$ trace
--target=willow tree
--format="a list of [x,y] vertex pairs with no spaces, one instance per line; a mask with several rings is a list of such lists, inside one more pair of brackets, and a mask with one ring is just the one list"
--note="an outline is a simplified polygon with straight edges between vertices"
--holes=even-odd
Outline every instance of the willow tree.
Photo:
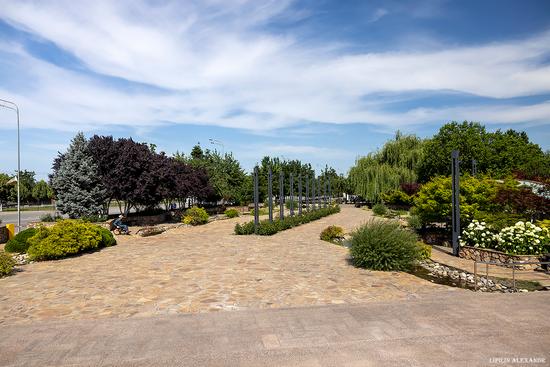
[[385,143],[381,150],[370,154],[357,160],[355,166],[351,168],[349,175],[351,184],[355,194],[359,195],[370,201],[378,201],[381,194],[391,190],[399,188],[402,183],[415,182],[417,181],[416,169],[422,158],[422,147],[423,141],[414,135],[403,135],[397,131],[395,138]]

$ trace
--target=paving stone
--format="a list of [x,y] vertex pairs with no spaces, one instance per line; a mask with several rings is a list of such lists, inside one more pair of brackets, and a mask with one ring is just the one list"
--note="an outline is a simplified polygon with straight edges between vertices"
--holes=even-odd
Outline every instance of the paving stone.
[[250,216],[212,222],[203,226],[174,228],[154,237],[117,236],[119,245],[93,253],[56,261],[38,262],[20,267],[21,271],[12,276],[0,279],[0,324],[31,322],[37,320],[74,319],[128,318],[187,313],[194,313],[331,304],[346,304],[395,299],[407,299],[449,290],[448,287],[437,285],[405,273],[374,272],[355,268],[348,263],[348,249],[320,240],[318,235],[327,225],[339,225],[350,231],[370,218],[370,212],[345,205],[340,213],[268,237],[258,236],[237,236],[233,234],[234,224],[251,220]]

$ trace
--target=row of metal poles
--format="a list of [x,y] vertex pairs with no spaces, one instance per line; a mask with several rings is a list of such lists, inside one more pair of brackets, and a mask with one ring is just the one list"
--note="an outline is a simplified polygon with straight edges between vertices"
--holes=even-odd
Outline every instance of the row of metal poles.
[[[298,215],[302,215],[302,205],[305,199],[305,207],[307,211],[318,209],[322,207],[327,207],[332,201],[332,195],[330,177],[326,176],[324,180],[318,179],[314,177],[310,178],[309,175],[305,177],[305,198],[303,195],[302,177],[300,174],[297,179],[298,187],[298,201],[297,203]],[[254,167],[254,219],[255,225],[259,225],[259,180],[258,167]],[[279,175],[279,216],[280,220],[284,220],[284,200],[285,196],[284,189],[284,182],[285,176],[282,170]],[[268,197],[269,221],[273,223],[273,176],[271,168],[269,168],[268,175]],[[294,199],[294,184],[296,179],[291,172],[289,178],[290,193],[289,197],[290,203],[290,216],[295,216]]]

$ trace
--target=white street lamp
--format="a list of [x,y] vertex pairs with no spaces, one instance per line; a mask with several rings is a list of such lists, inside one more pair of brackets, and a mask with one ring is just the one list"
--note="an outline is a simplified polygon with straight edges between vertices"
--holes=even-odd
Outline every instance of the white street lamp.
[[219,140],[215,139],[209,138],[210,143],[214,145],[220,145],[222,148],[222,156],[224,156],[225,148],[223,142]]
[[19,109],[17,105],[13,102],[1,99],[0,100],[0,106],[5,108],[10,109],[16,112],[17,120],[17,162],[18,160],[17,167],[17,201],[18,223],[18,232],[22,231],[21,230],[21,223],[20,200],[20,124]]

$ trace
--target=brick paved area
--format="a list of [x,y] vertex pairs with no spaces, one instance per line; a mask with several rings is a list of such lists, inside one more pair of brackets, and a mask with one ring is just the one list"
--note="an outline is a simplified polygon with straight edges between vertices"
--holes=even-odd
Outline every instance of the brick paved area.
[[[389,367],[410,366],[548,366],[550,362],[550,318],[546,317],[550,311],[549,294],[544,292],[521,294],[485,294],[469,292],[441,292],[413,300],[399,300],[338,305],[163,316],[122,319],[36,321],[29,325],[4,325],[0,327],[0,365],[34,367],[61,366],[187,366],[385,366]],[[521,358],[532,363],[513,363],[514,358]]]
[[194,312],[362,302],[372,300],[403,299],[446,289],[404,273],[372,272],[355,268],[347,263],[347,249],[319,240],[319,231],[331,224],[341,225],[350,230],[369,218],[369,212],[351,207],[344,207],[341,213],[269,237],[232,235],[232,231],[236,221],[248,221],[250,216],[215,222],[199,227],[174,229],[157,236],[147,238],[118,236],[119,245],[97,252],[63,260],[35,263],[24,266],[22,271],[12,276],[0,279],[0,323],[27,322],[33,320],[56,319],[87,319],[92,318],[145,316]]

